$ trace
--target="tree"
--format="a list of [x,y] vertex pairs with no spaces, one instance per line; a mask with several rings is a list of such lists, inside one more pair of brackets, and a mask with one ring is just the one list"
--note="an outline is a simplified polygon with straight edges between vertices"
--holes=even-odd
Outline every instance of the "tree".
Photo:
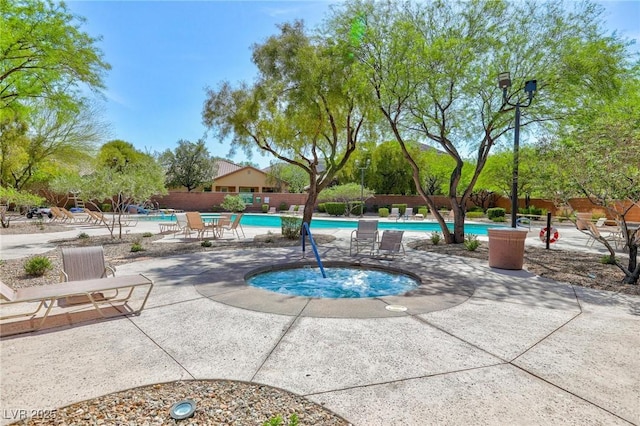
[[[561,119],[582,106],[584,85],[615,87],[626,53],[624,43],[614,36],[604,37],[598,26],[602,8],[588,2],[575,5],[576,12],[568,11],[564,3],[514,2],[475,0],[468,2],[437,1],[413,3],[362,1],[354,0],[338,6],[328,24],[338,39],[351,47],[357,66],[353,71],[361,78],[358,86],[373,93],[388,128],[401,147],[411,167],[416,188],[434,213],[447,242],[462,243],[464,239],[464,208],[492,147],[512,128],[513,108],[504,102],[496,83],[497,74],[510,69],[514,85],[506,96],[513,104],[521,94],[525,80],[537,77],[539,92],[532,106],[523,112],[522,129],[533,124]],[[453,232],[449,231],[447,224],[421,181],[419,166],[407,148],[408,140],[429,140],[450,156],[455,163],[449,174],[447,193],[455,216]],[[465,150],[475,153],[470,181],[462,185]],[[354,16],[364,22],[364,29],[356,44],[352,39]],[[531,27],[535,21],[535,31],[527,32],[521,29]]]
[[103,59],[102,53],[96,46],[98,39],[90,36],[80,29],[84,19],[70,13],[64,3],[44,0],[0,0],[0,26],[2,33],[0,40],[0,115],[6,114],[8,110],[17,111],[27,107],[27,100],[39,99],[48,101],[51,108],[59,110],[73,110],[81,96],[82,87],[97,89],[103,88],[103,74],[111,68]]
[[338,185],[325,189],[319,196],[319,201],[332,201],[345,203],[346,209],[345,214],[348,216],[355,211],[360,212],[360,208],[354,209],[354,201],[363,202],[375,195],[374,191],[365,187],[361,187],[361,185],[356,183],[347,183],[349,184]]
[[627,218],[632,208],[640,209],[640,113],[640,68],[635,67],[626,78],[620,91],[605,101],[594,101],[590,107],[575,115],[562,130],[562,137],[549,141],[546,147],[544,161],[546,165],[547,196],[560,205],[569,205],[569,199],[577,195],[586,196],[595,206],[605,209],[610,216],[617,219],[629,257],[627,265],[623,265],[609,241],[596,235],[592,236],[609,250],[610,258],[625,275],[623,282],[637,285],[640,278],[640,265],[637,259],[640,242],[640,228],[630,228]]
[[180,140],[177,147],[174,152],[167,150],[160,155],[160,162],[165,167],[166,173],[166,182],[169,187],[186,187],[188,192],[208,182],[212,182],[216,173],[214,160],[210,155],[203,140],[194,143],[184,140]]
[[67,174],[56,178],[52,183],[52,187],[60,192],[66,193],[71,192],[80,193],[86,202],[94,206],[97,210],[101,210],[100,204],[106,200],[111,205],[111,209],[114,213],[106,224],[113,239],[116,227],[119,231],[118,238],[122,238],[122,228],[124,224],[123,215],[127,213],[127,206],[131,204],[141,204],[155,195],[162,195],[167,193],[164,184],[164,173],[161,167],[152,156],[139,152],[128,142],[117,140],[107,143],[102,147],[97,159],[95,170],[89,174],[83,175],[77,173]]
[[274,186],[276,192],[283,192],[286,183],[289,193],[303,193],[308,183],[308,176],[302,168],[290,164],[280,162],[278,163],[272,163],[267,172],[267,176],[268,182]]
[[26,206],[33,206],[40,205],[44,200],[42,197],[25,191],[19,191],[13,188],[9,187],[0,186],[0,225],[4,228],[8,228],[10,225],[10,217],[6,215],[9,206],[13,204],[17,207]]
[[335,175],[347,162],[363,134],[368,114],[368,103],[360,100],[351,80],[351,63],[345,51],[329,37],[323,39],[307,37],[302,22],[280,25],[280,35],[270,37],[262,45],[254,45],[252,59],[259,71],[257,82],[250,86],[244,83],[235,89],[225,81],[215,90],[209,88],[203,112],[203,122],[222,139],[230,137],[234,146],[249,150],[255,146],[279,160],[303,169],[308,177],[308,195],[303,218],[304,222],[310,223],[318,194],[331,183]]
[[[501,194],[510,198],[512,191],[513,167],[513,150],[501,150],[488,156],[485,166],[477,181],[478,186]],[[541,183],[537,176],[539,176],[539,168],[543,167],[543,163],[539,161],[537,148],[530,146],[525,146],[519,148],[519,154],[518,193],[523,194],[538,195],[538,190]]]
[[72,168],[80,169],[95,153],[97,145],[101,142],[107,133],[107,128],[99,119],[99,109],[94,105],[79,103],[76,110],[50,109],[46,102],[28,101],[30,114],[17,114],[7,115],[0,125],[2,132],[0,136],[0,182],[4,185],[11,186],[19,190],[29,187],[38,182],[46,182],[59,173],[61,169]]

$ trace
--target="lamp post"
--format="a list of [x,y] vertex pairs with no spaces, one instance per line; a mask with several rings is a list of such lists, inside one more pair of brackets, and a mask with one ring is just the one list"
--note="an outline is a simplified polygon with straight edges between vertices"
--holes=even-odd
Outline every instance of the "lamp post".
[[530,80],[525,82],[524,90],[527,95],[526,105],[518,98],[515,104],[510,102],[507,95],[507,89],[511,86],[510,72],[505,72],[498,75],[498,87],[503,90],[503,105],[509,105],[515,107],[514,143],[514,155],[512,184],[511,205],[512,212],[511,223],[511,228],[517,228],[518,196],[518,177],[519,155],[519,140],[521,109],[530,106],[537,89],[537,80]]
[[364,199],[364,172],[368,167],[370,163],[370,159],[368,159],[365,161],[356,160],[356,167],[360,170],[361,174],[361,193],[360,202],[361,200],[360,209],[360,217],[363,217]]

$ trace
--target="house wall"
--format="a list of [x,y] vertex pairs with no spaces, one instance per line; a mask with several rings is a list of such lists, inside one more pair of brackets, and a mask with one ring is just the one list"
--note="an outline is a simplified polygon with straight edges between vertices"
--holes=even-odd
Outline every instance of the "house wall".
[[213,190],[216,191],[216,188],[223,187],[229,187],[231,192],[238,192],[240,187],[258,188],[256,192],[263,192],[264,188],[270,188],[274,185],[268,182],[267,175],[256,169],[252,168],[244,168],[235,172],[216,178],[213,184]]

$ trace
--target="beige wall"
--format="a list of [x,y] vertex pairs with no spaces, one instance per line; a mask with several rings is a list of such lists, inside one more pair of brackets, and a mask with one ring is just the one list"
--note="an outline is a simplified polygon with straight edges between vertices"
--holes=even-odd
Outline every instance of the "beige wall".
[[241,187],[255,188],[255,192],[264,192],[264,188],[271,188],[273,185],[267,181],[267,175],[259,170],[249,167],[247,167],[216,179],[213,184],[213,190],[217,192],[220,187],[227,187],[229,192],[238,192]]

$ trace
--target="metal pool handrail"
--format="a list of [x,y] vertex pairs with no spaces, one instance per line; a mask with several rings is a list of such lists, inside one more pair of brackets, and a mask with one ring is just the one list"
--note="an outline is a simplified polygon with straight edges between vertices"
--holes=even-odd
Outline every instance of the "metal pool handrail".
[[317,247],[314,240],[307,223],[303,221],[302,228],[302,234],[301,232],[303,257],[305,253],[305,232],[309,237],[312,248],[315,255],[316,260],[318,264],[323,278],[327,278],[323,265],[318,252]]

